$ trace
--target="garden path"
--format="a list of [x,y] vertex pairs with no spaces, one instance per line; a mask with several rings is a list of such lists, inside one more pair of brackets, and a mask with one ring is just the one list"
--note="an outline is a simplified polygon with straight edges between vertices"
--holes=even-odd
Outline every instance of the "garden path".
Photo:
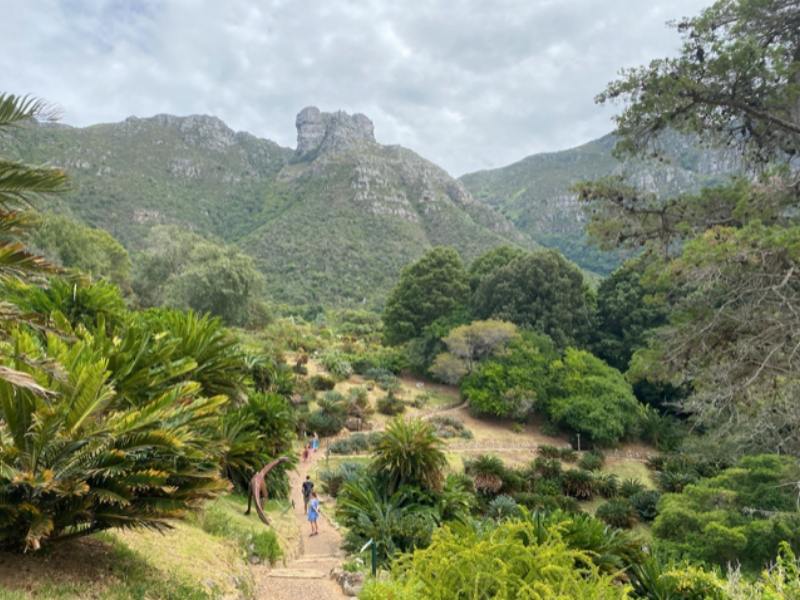
[[326,513],[333,508],[323,506],[319,523],[319,535],[310,537],[310,530],[303,508],[301,484],[323,454],[319,451],[311,455],[308,461],[300,463],[290,475],[291,495],[294,513],[300,527],[301,534],[296,556],[289,558],[283,568],[258,567],[263,571],[256,572],[257,586],[255,597],[260,600],[296,600],[300,598],[313,598],[317,600],[339,600],[346,597],[337,583],[329,578],[330,569],[341,565],[345,555],[341,549],[341,536]]

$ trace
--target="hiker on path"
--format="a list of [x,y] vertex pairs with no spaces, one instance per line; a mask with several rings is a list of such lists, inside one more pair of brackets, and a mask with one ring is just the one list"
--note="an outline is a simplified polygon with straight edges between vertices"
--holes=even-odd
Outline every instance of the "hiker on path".
[[320,503],[316,493],[312,491],[311,496],[311,500],[308,507],[307,517],[311,527],[311,532],[310,536],[318,535],[319,533],[317,522],[318,517],[320,513]]
[[308,460],[311,446],[311,444],[306,444],[303,451],[302,455],[302,459],[304,463]]
[[302,484],[302,493],[304,505],[304,514],[308,514],[308,507],[312,492],[313,492],[314,484],[311,480],[310,475],[306,475],[306,479]]
[[318,434],[315,432],[313,432],[312,443],[312,451],[316,452],[319,448],[319,444],[320,442]]

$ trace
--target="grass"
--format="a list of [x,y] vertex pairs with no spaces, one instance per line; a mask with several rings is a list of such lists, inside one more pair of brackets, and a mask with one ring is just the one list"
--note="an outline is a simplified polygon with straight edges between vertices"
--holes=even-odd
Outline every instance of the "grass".
[[207,506],[204,512],[193,516],[185,522],[176,522],[173,529],[163,533],[147,530],[111,531],[62,543],[38,553],[23,555],[0,553],[0,600],[26,600],[32,598],[50,600],[96,598],[115,600],[202,600],[222,597],[253,598],[254,581],[246,559],[254,555],[270,563],[296,551],[299,531],[289,504],[285,501],[271,500],[264,505],[272,524],[271,528],[264,527],[254,512],[245,517],[246,499],[235,494],[220,498]]
[[[255,559],[259,561],[274,564],[283,557],[283,551],[277,534],[272,528],[268,528],[258,519],[254,510],[248,515],[244,514],[247,502],[244,497],[232,495],[218,499],[211,504],[201,513],[196,514],[193,519],[198,526],[207,533],[234,542],[248,560]],[[275,501],[271,501],[272,505],[266,507],[279,516],[285,506]]]
[[656,489],[657,487],[651,472],[643,462],[633,459],[607,459],[606,464],[602,470],[603,473],[613,473],[622,481],[626,479],[637,479],[641,481],[644,486],[650,489]]

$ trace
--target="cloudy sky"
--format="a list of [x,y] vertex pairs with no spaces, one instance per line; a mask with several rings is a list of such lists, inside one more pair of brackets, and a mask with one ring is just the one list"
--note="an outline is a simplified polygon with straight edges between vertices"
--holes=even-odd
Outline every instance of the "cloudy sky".
[[698,12],[709,0],[318,0],[3,0],[3,17],[0,21],[0,90],[35,94],[61,106],[64,123],[80,125],[121,120],[130,115],[147,116],[158,113],[217,115],[233,127],[295,147],[294,115],[306,105],[364,113],[374,120],[378,141],[408,146],[456,174],[507,164],[532,153],[571,147],[609,132],[614,107],[597,107],[592,99],[621,69],[674,53],[680,40],[664,22]]

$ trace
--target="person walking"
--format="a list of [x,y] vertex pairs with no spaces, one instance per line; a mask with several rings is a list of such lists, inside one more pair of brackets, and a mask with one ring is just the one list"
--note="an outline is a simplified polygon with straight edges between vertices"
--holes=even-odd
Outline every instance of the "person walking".
[[310,443],[305,445],[302,455],[302,459],[304,463],[308,460],[310,451],[311,444]]
[[311,499],[308,508],[307,516],[311,529],[310,537],[319,534],[317,521],[320,513],[320,503],[316,492],[311,492]]
[[304,505],[304,514],[308,514],[308,507],[312,492],[313,492],[314,484],[311,480],[310,475],[307,475],[306,479],[302,485],[302,493]]
[[319,448],[320,441],[317,433],[313,431],[312,444],[312,451],[316,452]]

